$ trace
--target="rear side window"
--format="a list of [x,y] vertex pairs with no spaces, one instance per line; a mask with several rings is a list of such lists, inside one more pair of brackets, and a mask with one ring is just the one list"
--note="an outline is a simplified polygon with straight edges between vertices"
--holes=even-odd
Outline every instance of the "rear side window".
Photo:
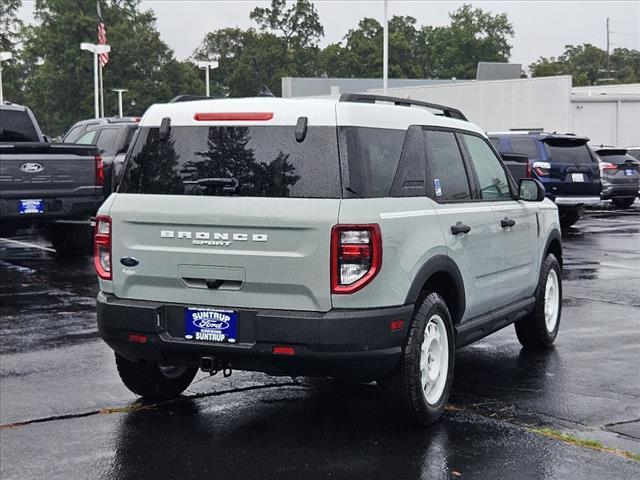
[[427,169],[431,179],[435,201],[447,201],[466,200],[471,198],[467,173],[464,165],[463,158],[454,133],[445,131],[424,130],[424,137],[427,156]]
[[[298,143],[295,138],[295,126],[202,127],[198,126],[173,126],[168,141],[160,142],[158,128],[142,127],[131,150],[127,167],[119,192],[145,194],[192,195],[220,196],[225,195],[271,197],[336,198],[341,197],[341,188],[336,131],[335,127],[310,127],[303,142]],[[238,188],[226,189],[236,181]],[[223,184],[210,179],[222,179]]]
[[545,143],[550,162],[554,162],[579,165],[580,164],[587,164],[594,163],[585,141],[569,139],[547,139]]
[[462,135],[478,178],[481,194],[481,198],[489,200],[511,198],[511,194],[506,172],[500,163],[498,159],[485,140],[477,136],[464,134]]
[[79,138],[82,133],[83,129],[83,125],[80,125],[73,128],[64,139],[65,144],[66,143],[75,143]]
[[510,139],[511,143],[511,152],[516,154],[525,155],[530,159],[538,159],[537,140],[531,137],[514,137]]
[[0,115],[0,142],[39,142],[38,134],[27,111],[18,111],[3,109]]
[[114,155],[117,146],[116,143],[121,129],[115,128],[105,128],[101,130],[97,142],[98,149],[102,150],[108,155]]
[[406,130],[400,130],[360,127],[340,127],[340,133],[346,145],[346,156],[349,179],[349,184],[345,186],[348,192],[347,196],[354,195],[364,197],[384,197],[389,195],[391,187],[398,165],[404,141]]
[[95,136],[96,136],[97,130],[92,130],[87,132],[74,143],[88,145],[93,144]]

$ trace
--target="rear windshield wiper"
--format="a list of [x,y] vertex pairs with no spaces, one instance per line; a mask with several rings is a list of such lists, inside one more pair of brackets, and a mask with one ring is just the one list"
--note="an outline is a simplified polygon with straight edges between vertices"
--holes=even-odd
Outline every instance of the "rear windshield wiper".
[[239,183],[237,179],[233,177],[228,178],[202,178],[195,180],[188,180],[182,181],[184,185],[212,186],[223,186],[223,192],[226,193],[235,193],[235,192],[239,185]]

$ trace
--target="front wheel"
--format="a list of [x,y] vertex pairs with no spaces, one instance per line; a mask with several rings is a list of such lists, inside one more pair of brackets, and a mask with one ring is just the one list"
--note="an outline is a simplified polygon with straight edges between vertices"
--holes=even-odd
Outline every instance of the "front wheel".
[[178,397],[191,383],[197,372],[197,368],[193,367],[173,366],[163,366],[153,363],[149,364],[129,361],[124,357],[116,353],[115,356],[117,369],[121,379],[128,389],[147,400],[165,400]]
[[379,382],[392,409],[412,424],[426,426],[436,422],[444,411],[452,384],[454,365],[454,345],[452,321],[448,308],[442,297],[436,293],[429,293],[422,301],[414,314],[403,353],[399,362],[392,372]]
[[635,200],[635,198],[615,198],[617,199],[612,199],[612,202],[617,208],[626,209],[631,207]]
[[540,349],[549,348],[555,340],[560,325],[562,292],[561,272],[559,263],[554,254],[548,254],[544,261],[538,287],[536,293],[536,301],[534,311],[514,324],[518,339],[525,348]]

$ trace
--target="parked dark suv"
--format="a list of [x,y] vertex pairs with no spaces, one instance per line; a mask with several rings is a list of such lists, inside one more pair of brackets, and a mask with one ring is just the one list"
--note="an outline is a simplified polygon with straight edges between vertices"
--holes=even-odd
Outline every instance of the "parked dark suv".
[[534,178],[540,181],[545,187],[548,197],[556,203],[559,209],[560,220],[563,227],[571,226],[579,219],[583,206],[600,202],[601,183],[598,159],[586,145],[590,139],[569,134],[555,134],[540,132],[517,132],[488,133],[491,141],[501,155],[515,180],[522,178]]
[[640,162],[627,153],[626,149],[607,148],[601,147],[594,150],[600,161],[599,165],[602,179],[602,189],[601,196],[603,200],[610,200],[616,206],[620,208],[628,208],[633,204],[638,193],[640,180]]

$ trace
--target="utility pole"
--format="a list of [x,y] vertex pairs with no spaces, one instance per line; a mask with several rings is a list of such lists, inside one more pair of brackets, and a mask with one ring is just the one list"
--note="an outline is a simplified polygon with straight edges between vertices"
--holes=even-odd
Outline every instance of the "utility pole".
[[99,66],[98,55],[102,53],[108,53],[110,50],[110,46],[106,45],[94,44],[83,42],[80,46],[81,49],[93,53],[94,59],[94,98],[95,118],[100,118],[100,100],[99,75]]
[[388,7],[387,0],[384,0],[384,7],[383,30],[383,94],[386,95],[388,86]]
[[122,89],[118,88],[120,89],[112,89],[112,91],[117,93],[118,95],[118,107],[119,117],[122,118],[123,116],[123,93],[129,91],[126,89]]
[[201,69],[205,70],[206,97],[210,97],[210,78],[209,73],[210,69],[214,69],[218,67],[218,61],[199,61],[195,64]]
[[4,52],[0,52],[0,105],[4,101],[3,97],[2,80],[2,62],[9,60],[12,58],[12,53],[7,51],[2,51]]

